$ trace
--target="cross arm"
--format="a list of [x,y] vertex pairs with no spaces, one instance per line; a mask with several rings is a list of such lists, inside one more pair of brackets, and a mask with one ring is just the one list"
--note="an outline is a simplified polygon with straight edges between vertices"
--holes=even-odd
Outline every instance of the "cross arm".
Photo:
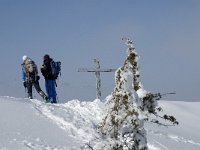
[[78,72],[95,72],[95,69],[91,68],[80,68],[79,67]]
[[79,67],[78,72],[113,72],[117,70],[115,69],[101,69],[87,68],[80,68]]

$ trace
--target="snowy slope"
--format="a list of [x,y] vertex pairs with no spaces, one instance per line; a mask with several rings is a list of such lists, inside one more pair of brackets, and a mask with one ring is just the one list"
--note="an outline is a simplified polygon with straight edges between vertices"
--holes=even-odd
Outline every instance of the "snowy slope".
[[[73,100],[63,104],[47,104],[35,99],[31,100],[21,98],[5,97],[0,97],[0,150],[28,150],[32,149],[37,150],[75,150],[84,149],[84,144],[88,142],[95,137],[95,129],[103,116],[104,108],[104,104],[98,100],[94,100],[93,102],[81,102],[78,100]],[[179,122],[179,126],[171,127],[162,127],[149,123],[145,125],[148,137],[148,145],[150,150],[200,150],[200,116],[199,118],[200,110],[200,102],[186,102],[164,101],[160,101],[159,103],[163,108],[165,112],[175,116]]]
[[164,109],[165,113],[170,114],[176,117],[176,118],[179,122],[179,126],[167,127],[163,127],[150,124],[150,123],[146,124],[147,133],[148,137],[148,143],[157,147],[158,150],[200,150],[200,116],[199,118],[200,110],[200,102],[194,102],[172,101],[160,101],[160,106]]

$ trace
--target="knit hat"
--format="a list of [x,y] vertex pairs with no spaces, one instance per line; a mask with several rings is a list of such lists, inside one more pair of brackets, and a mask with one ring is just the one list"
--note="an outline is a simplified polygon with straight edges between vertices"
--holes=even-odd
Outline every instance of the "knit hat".
[[50,57],[47,53],[45,56],[44,54],[43,60],[47,60],[51,58]]
[[29,57],[26,55],[24,55],[22,58],[23,62],[24,61]]

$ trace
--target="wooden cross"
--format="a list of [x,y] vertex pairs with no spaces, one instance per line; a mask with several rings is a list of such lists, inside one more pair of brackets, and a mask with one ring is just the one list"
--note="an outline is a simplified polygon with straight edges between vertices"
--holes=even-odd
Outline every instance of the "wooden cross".
[[94,60],[95,64],[96,62],[96,67],[94,68],[80,68],[79,67],[78,72],[95,72],[96,80],[96,98],[99,99],[101,98],[101,85],[100,72],[113,72],[117,70],[115,69],[100,69],[100,65],[99,60],[95,59]]

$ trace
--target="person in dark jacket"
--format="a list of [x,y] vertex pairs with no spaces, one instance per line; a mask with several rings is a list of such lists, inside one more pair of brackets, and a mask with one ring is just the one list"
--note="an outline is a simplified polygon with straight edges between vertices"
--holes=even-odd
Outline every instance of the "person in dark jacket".
[[46,91],[50,101],[52,102],[50,103],[57,103],[57,98],[56,87],[56,83],[55,79],[56,80],[52,73],[51,64],[51,63],[53,60],[47,53],[45,56],[44,54],[43,60],[43,64],[41,68],[41,72],[45,79],[45,85]]
[[38,75],[37,67],[33,60],[31,60],[28,56],[24,55],[22,58],[23,62],[21,66],[22,66],[22,79],[24,87],[27,88],[28,98],[32,99],[33,98],[32,91],[32,87],[34,86],[36,90],[42,98],[48,102],[48,98],[46,94],[42,91],[40,87],[39,82],[40,77]]

